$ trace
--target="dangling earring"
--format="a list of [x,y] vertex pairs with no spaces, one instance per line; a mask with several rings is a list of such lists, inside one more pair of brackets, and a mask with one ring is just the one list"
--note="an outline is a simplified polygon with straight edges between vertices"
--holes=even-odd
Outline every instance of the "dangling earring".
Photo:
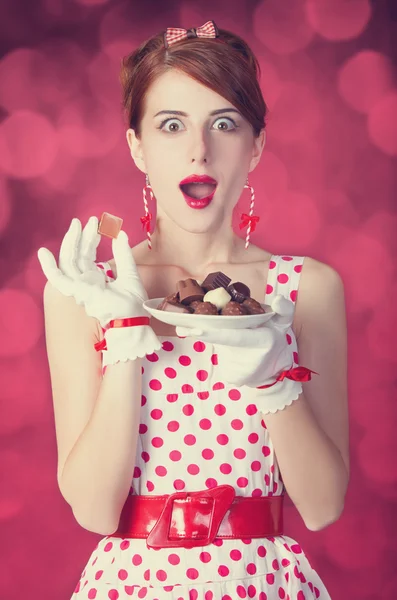
[[248,226],[246,237],[245,249],[247,249],[249,245],[250,236],[251,232],[254,232],[257,224],[261,218],[259,216],[253,215],[254,208],[255,196],[254,188],[250,185],[247,177],[246,185],[245,183],[244,188],[248,188],[251,193],[251,198],[249,214],[243,213],[241,216],[241,222],[239,226],[241,230],[244,227]]
[[149,211],[148,205],[148,201],[146,195],[148,190],[150,194],[150,199],[153,200],[154,198],[152,189],[149,180],[147,173],[146,176],[146,181],[145,185],[143,189],[143,198],[145,210],[145,216],[140,217],[140,219],[147,236],[149,250],[153,249],[152,248],[151,239],[151,225],[152,215]]

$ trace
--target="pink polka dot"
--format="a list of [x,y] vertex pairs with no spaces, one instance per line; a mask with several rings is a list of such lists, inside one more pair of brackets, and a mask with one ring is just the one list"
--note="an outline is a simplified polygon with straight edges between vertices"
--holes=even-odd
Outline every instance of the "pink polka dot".
[[275,577],[273,573],[270,573],[266,574],[266,580],[269,585],[273,585],[275,581]]
[[260,556],[262,558],[266,556],[267,552],[266,548],[262,545],[260,546],[259,546],[257,550],[258,556]]
[[107,269],[109,270],[106,270],[106,275],[111,278],[114,279],[115,279],[115,277],[113,271],[111,269]]
[[294,267],[294,271],[297,273],[301,273],[303,265],[302,264],[300,265],[295,265]]
[[118,600],[119,596],[119,594],[117,590],[115,589],[110,589],[108,593],[109,600]]
[[123,540],[120,545],[120,549],[123,550],[125,550],[129,548],[130,546],[130,541],[126,540]]
[[190,446],[195,444],[196,442],[196,437],[192,434],[187,434],[184,438],[184,442],[185,444]]
[[189,600],[197,600],[198,598],[198,594],[197,590],[193,589],[191,590],[189,590]]
[[157,362],[159,360],[159,356],[155,353],[150,354],[146,355],[146,359],[151,362]]
[[193,568],[188,568],[186,572],[186,576],[190,579],[198,579],[196,578],[200,575],[199,574],[197,570],[198,569]]
[[229,398],[232,400],[239,400],[241,397],[241,393],[236,389],[231,389],[228,394]]
[[290,561],[288,560],[289,559],[283,558],[281,562],[282,566],[285,567],[286,567],[290,565]]
[[228,463],[224,463],[220,465],[219,469],[221,473],[226,474],[230,474],[230,473],[232,470],[232,466]]
[[284,589],[280,587],[278,590],[278,594],[279,598],[283,600],[283,598],[284,600],[286,595]]
[[173,553],[168,556],[168,562],[172,565],[176,565],[180,563],[180,557],[176,554]]
[[298,554],[302,553],[302,549],[299,544],[294,544],[290,546],[292,553]]
[[293,257],[289,256],[282,256],[281,259],[285,261],[292,261],[293,259]]
[[269,456],[271,453],[270,447],[269,447],[265,445],[265,446],[262,447],[262,452],[265,457]]
[[239,598],[246,598],[247,594],[245,588],[241,585],[237,585],[236,590],[237,594]]
[[132,558],[132,564],[135,566],[139,566],[142,562],[142,557],[138,554],[134,554]]
[[191,361],[190,357],[183,355],[179,357],[179,363],[183,366],[189,366],[191,363]]
[[160,569],[156,572],[156,576],[159,581],[165,581],[167,579],[167,575],[165,571]]
[[254,497],[259,497],[263,495],[263,493],[262,489],[258,488],[255,488],[252,492],[251,496]]
[[160,437],[155,437],[153,438],[152,439],[152,445],[155,447],[161,447],[163,444],[164,443],[162,438]]
[[214,412],[219,416],[223,416],[221,415],[225,414],[226,410],[225,406],[221,404],[218,404],[214,406]]
[[194,391],[193,387],[189,384],[183,384],[181,388],[182,393],[189,394],[189,393],[193,393]]
[[128,595],[132,596],[134,592],[134,585],[130,586],[124,586],[125,593]]
[[272,285],[268,284],[266,286],[266,294],[268,294],[268,295],[272,293],[274,289]]
[[220,576],[225,577],[229,575],[229,570],[227,566],[225,565],[220,565],[218,569],[218,572]]
[[269,269],[274,269],[276,266],[276,262],[272,260],[269,263]]
[[169,341],[164,341],[162,345],[162,349],[165,351],[169,352],[173,350],[174,349],[174,345]]
[[231,427],[236,430],[241,430],[243,427],[243,422],[239,419],[233,419],[231,422]]
[[218,382],[214,384],[212,389],[214,390],[212,391],[220,390],[225,388],[225,386],[222,382]]
[[211,357],[211,362],[214,366],[218,365],[218,356],[217,354],[213,354]]
[[194,343],[193,347],[196,352],[201,352],[205,351],[206,347],[205,343],[200,341],[198,341]]
[[166,398],[168,402],[174,403],[173,402],[177,401],[178,397],[178,394],[167,394]]
[[98,570],[100,571],[97,571],[95,575],[95,579],[98,580],[100,579],[103,573],[103,570]]
[[198,474],[200,471],[200,469],[197,464],[190,464],[189,466],[188,464],[187,470],[189,474],[194,475]]
[[149,386],[152,390],[157,391],[158,391],[162,389],[162,385],[160,381],[155,379],[154,379],[149,382]]
[[183,406],[182,411],[186,416],[189,416],[193,414],[194,413],[194,409],[193,405],[189,404],[187,404]]
[[230,558],[235,561],[241,560],[242,556],[242,554],[240,550],[234,549],[230,552]]
[[207,448],[202,451],[202,457],[207,460],[211,460],[214,456],[214,453],[212,449]]
[[179,490],[183,490],[185,487],[185,483],[183,480],[179,479],[178,479],[173,482],[174,489]]
[[298,354],[297,352],[293,352],[293,359],[296,364],[299,364],[299,359]]
[[213,592],[209,590],[207,591],[206,591],[204,596],[204,600],[214,600]]
[[155,470],[156,474],[161,477],[165,476],[167,473],[167,469],[163,466],[160,465],[155,468]]
[[218,485],[217,481],[213,478],[208,478],[205,482],[205,486],[206,484],[207,488],[211,488],[210,489],[217,486]]
[[150,577],[150,569],[146,569],[144,572],[143,576],[146,581],[149,581]]
[[153,419],[156,420],[160,419],[162,417],[163,413],[160,409],[153,409],[150,414]]
[[88,599],[91,600],[95,599],[97,595],[97,590],[95,588],[91,588],[88,592]]
[[155,486],[154,485],[151,481],[147,481],[146,486],[146,487],[149,492],[153,491]]
[[123,581],[127,579],[128,575],[128,572],[124,569],[120,569],[118,573],[118,578]]
[[236,483],[238,487],[245,488],[248,484],[248,479],[244,477],[241,477],[237,479]]
[[180,425],[178,421],[170,421],[167,425],[167,429],[172,432],[176,431],[179,429]]
[[104,552],[108,552],[113,548],[113,544],[112,542],[108,542],[105,546],[104,548]]
[[298,291],[296,290],[292,290],[290,293],[290,298],[292,302],[296,302],[297,296]]
[[134,469],[133,474],[133,478],[139,478],[141,475],[141,469],[139,467],[135,466]]
[[256,573],[256,567],[254,563],[248,563],[246,569],[248,574],[253,575]]
[[272,566],[275,571],[276,569],[276,571],[280,569],[279,563],[277,559],[274,559],[272,562]]
[[247,588],[249,598],[253,598],[256,597],[256,587],[252,584],[248,586],[248,590]]
[[198,372],[197,370],[196,377],[197,377],[199,381],[206,381],[206,380],[208,377],[208,372],[205,370],[199,370]]
[[210,562],[212,558],[210,553],[205,551],[202,551],[199,556],[200,560],[204,563],[206,563]]
[[246,413],[251,416],[256,414],[258,410],[256,405],[252,404],[251,404],[246,407]]
[[248,439],[249,443],[257,443],[259,439],[259,437],[257,433],[254,432],[250,434],[247,439]]
[[198,391],[197,396],[200,400],[205,400],[209,398],[209,392],[199,392]]
[[168,378],[173,379],[177,376],[177,372],[173,368],[167,367],[164,371],[165,374]]
[[145,598],[147,594],[147,588],[145,587],[141,587],[138,592],[138,597],[141,598]]
[[199,425],[201,429],[205,430],[209,430],[212,426],[212,424],[210,420],[205,418],[199,421]]
[[241,459],[245,458],[246,454],[246,452],[244,449],[240,448],[236,448],[233,452],[233,454],[237,459]]
[[228,443],[229,439],[227,435],[225,434],[219,434],[216,439],[219,444],[221,445],[225,445]]
[[292,339],[290,335],[288,334],[286,334],[286,338],[288,345],[291,345],[292,343]]
[[299,591],[297,595],[297,600],[306,600],[305,593],[304,595],[303,591]]
[[289,276],[287,274],[283,273],[282,273],[278,275],[277,280],[279,283],[284,284],[288,282],[289,280]]
[[261,468],[261,463],[258,461],[253,461],[251,464],[251,470],[255,472],[255,471],[259,471]]
[[175,462],[180,460],[182,456],[181,452],[177,450],[172,450],[169,454],[170,459]]
[[141,406],[144,406],[146,404],[147,400],[147,399],[143,394],[141,397]]

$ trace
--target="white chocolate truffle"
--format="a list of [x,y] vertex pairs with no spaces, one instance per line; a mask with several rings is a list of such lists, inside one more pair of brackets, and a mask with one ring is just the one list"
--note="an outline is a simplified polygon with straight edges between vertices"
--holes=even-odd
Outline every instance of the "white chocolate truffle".
[[213,290],[208,291],[205,295],[203,299],[204,302],[210,302],[216,306],[218,310],[222,310],[231,299],[231,296],[224,287],[220,287]]

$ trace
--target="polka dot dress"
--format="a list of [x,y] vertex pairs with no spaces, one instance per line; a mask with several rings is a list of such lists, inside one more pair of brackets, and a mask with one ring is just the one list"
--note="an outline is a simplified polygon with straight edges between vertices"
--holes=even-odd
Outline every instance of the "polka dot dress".
[[[163,347],[143,360],[143,385],[137,454],[132,476],[131,494],[154,495],[169,494],[180,490],[195,491],[223,484],[233,485],[237,495],[249,497],[280,495],[283,490],[283,484],[261,407],[244,394],[244,390],[224,383],[218,376],[216,345],[188,338],[160,338]],[[107,537],[101,540],[93,552],[75,589],[72,599],[123,600],[140,598],[148,600],[235,600],[241,598],[253,598],[259,600],[331,600],[329,595],[298,543],[286,536],[229,540],[217,538],[211,544],[192,548],[174,548],[148,549],[145,539]],[[279,292],[295,303],[304,257],[272,256],[267,283],[265,301],[268,305]],[[298,365],[297,347],[294,338],[287,333],[294,365]],[[106,262],[99,265],[110,279],[113,275]]]

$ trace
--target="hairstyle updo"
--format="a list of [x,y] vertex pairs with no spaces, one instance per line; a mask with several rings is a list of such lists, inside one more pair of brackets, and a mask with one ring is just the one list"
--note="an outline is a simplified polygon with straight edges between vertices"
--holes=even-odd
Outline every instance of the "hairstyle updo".
[[151,37],[129,55],[123,58],[120,76],[123,95],[122,103],[128,127],[134,130],[139,138],[145,97],[150,86],[160,75],[172,69],[179,70],[225,98],[238,109],[251,125],[256,138],[264,127],[267,109],[259,83],[260,67],[257,59],[247,43],[240,37],[228,31],[220,29],[218,38],[189,38],[174,44],[166,49],[164,45],[164,31]]

